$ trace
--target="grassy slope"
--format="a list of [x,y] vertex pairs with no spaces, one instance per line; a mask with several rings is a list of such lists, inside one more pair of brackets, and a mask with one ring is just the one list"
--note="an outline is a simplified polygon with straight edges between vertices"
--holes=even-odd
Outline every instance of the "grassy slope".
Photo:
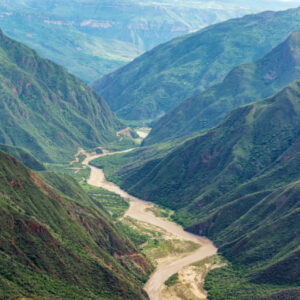
[[42,173],[43,178],[47,179],[48,184],[13,158],[0,151],[1,194],[0,199],[1,204],[0,215],[0,259],[1,263],[0,278],[0,299],[6,299],[13,296],[39,296],[48,298],[81,299],[123,299],[146,299],[142,291],[142,284],[151,268],[148,263],[137,251],[130,241],[123,235],[119,233],[106,214],[77,184],[72,178],[50,173]]
[[116,141],[116,130],[122,128],[121,124],[110,111],[103,99],[98,96],[85,84],[75,77],[67,73],[65,69],[49,61],[42,58],[34,51],[19,43],[8,38],[0,33],[0,63],[1,69],[0,76],[1,80],[0,89],[0,109],[1,119],[0,142],[4,144],[19,146],[31,152],[34,156],[43,161],[55,161],[70,160],[79,147],[94,147]]
[[[162,158],[147,162],[144,166],[129,172],[126,167],[115,173],[123,188],[140,197],[176,209],[175,219],[191,231],[209,236],[215,241],[221,252],[233,265],[215,272],[209,277],[208,287],[211,299],[235,299],[237,294],[242,299],[253,299],[287,290],[286,295],[295,293],[289,290],[299,286],[299,242],[299,219],[299,206],[300,142],[300,82],[296,82],[273,97],[235,110],[217,127],[200,136],[190,140]],[[221,285],[216,284],[221,277]]]
[[223,80],[227,73],[233,68],[243,63],[258,59],[270,51],[274,47],[287,38],[290,33],[299,29],[300,9],[294,9],[276,13],[268,12],[244,17],[240,19],[236,19],[208,27],[198,32],[178,38],[159,46],[136,59],[131,63],[93,83],[93,88],[104,97],[112,109],[122,118],[131,120],[155,118],[173,108],[188,97],[213,85]]
[[179,136],[189,135],[193,132],[212,127],[219,123],[228,113],[239,106],[265,98],[273,95],[281,89],[300,77],[299,69],[300,61],[300,32],[296,31],[285,41],[261,59],[254,63],[250,63],[242,65],[234,69],[227,75],[222,83],[216,85],[201,93],[186,100],[173,110],[168,113],[159,120],[154,126],[144,143],[145,145],[172,139]]

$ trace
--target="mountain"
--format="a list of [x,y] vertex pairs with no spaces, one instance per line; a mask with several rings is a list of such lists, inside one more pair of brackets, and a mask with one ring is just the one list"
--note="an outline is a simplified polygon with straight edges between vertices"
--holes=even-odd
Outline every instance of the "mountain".
[[21,148],[0,144],[0,150],[14,157],[24,164],[27,167],[33,170],[38,171],[44,171],[45,169],[44,165],[38,160],[28,152]]
[[71,160],[79,147],[94,147],[116,141],[116,131],[122,128],[121,124],[112,113],[103,99],[98,96],[84,83],[69,73],[63,68],[41,57],[33,50],[7,37],[1,31],[0,39],[0,143],[15,146],[21,147],[33,154],[37,158],[45,162]]
[[284,299],[299,299],[295,295],[299,296],[300,276],[299,249],[300,241],[300,200],[299,196],[300,164],[300,81],[296,81],[276,95],[261,101],[240,107],[228,115],[220,125],[188,141],[163,157],[157,158],[135,169],[124,168],[114,173],[123,188],[135,195],[147,199],[176,210],[174,219],[183,224],[185,228],[192,232],[210,237],[219,248],[219,253],[227,258],[229,264],[224,268],[214,271],[208,276],[207,287],[210,299],[259,299],[265,297],[273,299],[280,295]]
[[142,289],[143,284],[151,270],[150,264],[135,248],[131,242],[118,231],[101,206],[86,194],[71,177],[44,172],[39,175],[28,169],[14,158],[0,151],[0,185],[1,189],[0,202],[0,298],[2,299],[43,297],[45,299],[148,299]]
[[285,9],[299,5],[298,1],[293,2],[271,1],[265,0],[261,2],[229,0],[208,1],[198,0],[193,1],[149,0],[117,0],[113,1],[103,0],[99,1],[95,0],[72,0],[58,1],[20,0],[14,1],[0,0],[0,27],[11,37],[27,45],[36,50],[44,56],[65,67],[72,73],[87,82],[91,82],[108,73],[124,65],[151,48],[178,36],[189,33],[215,23],[246,14],[271,9]]
[[[219,0],[214,3],[209,3],[201,0],[180,2],[168,0],[151,1],[147,0],[118,0],[112,1],[104,0],[100,1],[94,0],[83,1],[79,0],[52,1],[26,0],[18,1],[0,0],[1,13],[0,18],[0,26],[9,36],[22,42],[36,50],[44,56],[67,68],[71,72],[87,82],[93,81],[127,63],[144,52],[161,43],[183,34],[197,30],[211,24],[254,11],[254,5],[249,3],[240,3],[236,0],[226,1]],[[260,5],[265,8],[267,3]]]
[[93,87],[108,103],[112,110],[116,112],[119,117],[130,120],[140,120],[157,118],[173,108],[190,96],[205,90],[213,85],[222,81],[229,71],[241,64],[257,60],[269,52],[280,43],[284,41],[292,32],[300,29],[300,8],[279,12],[266,12],[254,15],[249,15],[242,18],[230,20],[222,23],[210,26],[198,32],[180,37],[157,47],[139,57],[129,64],[93,83]]
[[289,36],[286,40],[261,59],[255,62],[242,65],[234,69],[227,75],[222,83],[213,86],[202,93],[191,97],[184,101],[177,107],[168,113],[155,123],[148,137],[144,142],[145,145],[170,139],[174,139],[175,137],[184,136],[203,129],[212,127],[219,123],[228,113],[239,106],[271,96],[297,79],[300,79],[300,31],[296,31]]

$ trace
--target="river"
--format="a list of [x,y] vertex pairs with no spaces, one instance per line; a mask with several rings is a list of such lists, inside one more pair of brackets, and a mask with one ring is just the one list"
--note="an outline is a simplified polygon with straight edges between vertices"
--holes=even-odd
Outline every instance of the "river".
[[118,186],[111,182],[106,181],[105,176],[102,169],[89,165],[90,161],[99,157],[108,155],[112,155],[131,151],[133,149],[117,152],[109,152],[102,149],[103,153],[101,154],[89,154],[81,150],[86,156],[82,164],[90,167],[91,171],[90,176],[87,181],[91,185],[98,187],[100,187],[115,193],[129,200],[130,205],[125,215],[137,220],[148,223],[161,228],[182,240],[191,241],[200,244],[201,246],[198,250],[184,257],[170,263],[160,264],[151,275],[144,288],[151,300],[161,300],[160,293],[161,288],[165,281],[172,275],[176,273],[186,266],[216,254],[217,253],[217,249],[209,239],[198,236],[183,230],[183,228],[175,223],[162,218],[157,217],[147,209],[155,204],[147,202],[130,195]]

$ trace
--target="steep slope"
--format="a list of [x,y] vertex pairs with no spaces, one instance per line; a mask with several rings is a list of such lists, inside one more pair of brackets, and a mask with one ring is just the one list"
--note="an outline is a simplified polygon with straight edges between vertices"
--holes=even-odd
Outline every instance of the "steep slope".
[[[207,235],[214,240],[220,251],[231,263],[225,268],[212,273],[209,278],[208,285],[210,299],[256,299],[282,291],[286,296],[295,292],[290,289],[299,288],[300,269],[299,258],[300,232],[300,200],[299,196],[300,162],[300,80],[273,96],[265,100],[236,109],[217,127],[185,143],[177,149],[164,157],[153,160],[141,167],[130,171],[126,167],[115,173],[123,187],[139,197],[176,209],[175,218],[191,231],[203,235]],[[299,290],[294,293],[299,295]]]
[[0,184],[1,188],[0,203],[0,260],[1,264],[0,275],[0,299],[6,299],[18,296],[32,297],[37,296],[55,299],[147,299],[142,290],[143,282],[150,270],[149,263],[136,250],[130,241],[121,234],[117,230],[103,210],[93,202],[93,199],[86,195],[72,178],[47,173],[43,173],[43,177],[47,178],[48,184],[41,180],[38,175],[27,169],[15,159],[0,151]]
[[98,96],[85,84],[75,77],[67,73],[65,69],[49,61],[42,58],[34,51],[19,43],[8,38],[0,32],[0,116],[0,143],[21,147],[31,152],[34,156],[43,161],[60,161],[70,159],[79,147],[93,147],[117,140],[116,132],[122,125],[111,112],[105,102]]
[[[165,157],[157,161],[150,173],[146,165],[139,175],[140,180],[133,185],[131,189],[138,193],[146,199],[150,198],[163,204],[171,205],[175,208],[181,208],[190,203],[192,198],[199,195],[203,188],[207,189],[210,184],[215,194],[218,179],[223,190],[228,183],[237,184],[249,179],[265,168],[287,149],[290,144],[298,138],[299,130],[298,126],[300,121],[299,114],[299,90],[300,82],[296,82],[272,98],[239,108],[229,115],[220,125],[196,138],[190,140]],[[132,183],[128,177],[127,184]]]
[[159,46],[136,59],[131,63],[97,81],[91,86],[104,97],[113,111],[117,112],[117,115],[125,119],[134,120],[155,118],[165,113],[192,95],[222,81],[228,72],[237,66],[243,63],[256,60],[263,56],[288,37],[291,32],[300,29],[300,8],[279,12],[267,12],[255,15],[250,15],[208,27],[198,32],[178,38]]
[[228,113],[239,106],[271,96],[300,77],[300,31],[296,31],[290,35],[288,39],[274,49],[261,59],[254,63],[250,63],[242,65],[234,69],[227,75],[222,83],[216,85],[201,93],[186,100],[173,110],[168,113],[159,120],[154,126],[144,143],[145,145],[170,139],[174,139],[174,137],[184,136],[203,129],[212,127],[219,123]]
[[[67,0],[63,1],[55,0],[50,1],[28,0],[16,1],[0,0],[1,15],[0,20],[0,26],[9,36],[18,40],[37,50],[44,56],[64,66],[72,73],[78,76],[85,81],[90,82],[126,64],[139,55],[157,45],[180,35],[185,34],[223,20],[243,15],[252,11],[259,11],[267,7],[267,1],[258,8],[252,4],[235,0],[227,1],[219,0],[214,3],[207,3],[200,0],[194,1],[176,2],[169,0],[159,0],[155,1],[143,0],[117,0],[113,1],[103,0]],[[277,7],[281,7],[279,2]]]
[[27,167],[33,170],[37,171],[41,171],[45,170],[45,168],[42,163],[29,153],[21,148],[0,144],[0,150],[7,153],[12,156],[19,160],[21,162]]

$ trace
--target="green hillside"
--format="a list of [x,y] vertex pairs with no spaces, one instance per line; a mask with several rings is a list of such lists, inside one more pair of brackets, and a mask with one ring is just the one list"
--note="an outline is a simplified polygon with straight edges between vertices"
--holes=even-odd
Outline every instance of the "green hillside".
[[84,83],[70,74],[63,68],[51,62],[40,57],[36,52],[21,44],[8,38],[1,31],[0,36],[0,76],[1,80],[0,87],[0,143],[24,148],[40,160],[49,162],[54,161],[71,160],[79,147],[94,147],[107,144],[116,141],[116,131],[123,126],[111,112],[103,99],[98,96]]
[[291,295],[299,295],[299,278],[300,212],[299,208],[300,150],[300,82],[298,81],[271,98],[236,109],[218,126],[188,141],[163,157],[148,161],[145,165],[130,169],[125,167],[114,173],[121,185],[131,193],[144,199],[153,201],[176,210],[174,218],[192,232],[212,238],[220,250],[230,263],[226,268],[215,270],[210,274],[206,283],[210,299],[256,299],[274,294],[286,296]]
[[243,63],[254,61],[260,58],[286,39],[294,31],[300,29],[300,8],[279,12],[267,12],[255,15],[251,15],[210,26],[198,32],[178,38],[159,46],[137,58],[131,63],[93,83],[93,87],[108,103],[112,110],[116,112],[119,117],[130,120],[136,120],[156,118],[170,110],[187,98],[223,80],[230,70]]
[[0,299],[10,299],[17,296],[30,297],[44,297],[48,299],[147,299],[142,289],[143,283],[146,279],[151,269],[149,264],[143,256],[139,254],[131,242],[117,230],[106,214],[96,202],[84,192],[72,178],[52,173],[43,172],[41,176],[47,183],[12,157],[0,151],[0,185],[1,189],[0,202],[0,295]]
[[7,153],[12,156],[16,158],[21,162],[27,167],[33,170],[37,171],[41,171],[45,170],[45,168],[42,163],[29,153],[21,148],[0,144],[0,150]]
[[300,31],[296,31],[285,41],[261,59],[255,62],[242,65],[234,69],[227,75],[222,83],[215,85],[204,92],[187,99],[177,107],[161,118],[154,126],[144,143],[145,145],[171,139],[175,137],[184,136],[203,129],[212,127],[219,123],[228,113],[239,106],[271,96],[297,79],[300,79]]

